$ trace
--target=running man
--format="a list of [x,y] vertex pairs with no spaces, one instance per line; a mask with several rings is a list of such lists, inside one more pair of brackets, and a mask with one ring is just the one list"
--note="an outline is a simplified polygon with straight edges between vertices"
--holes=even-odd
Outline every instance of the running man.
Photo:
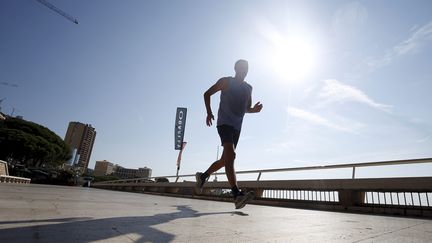
[[244,193],[238,189],[236,175],[234,167],[234,162],[236,155],[235,151],[240,135],[244,113],[257,113],[261,111],[263,105],[258,102],[251,108],[252,100],[251,96],[253,87],[244,80],[248,72],[248,62],[245,60],[238,60],[235,64],[235,77],[224,77],[220,79],[204,93],[204,99],[207,112],[206,125],[211,126],[214,119],[210,104],[211,96],[217,92],[221,91],[217,123],[217,128],[223,148],[223,152],[222,157],[211,165],[204,173],[198,172],[196,174],[197,187],[201,189],[211,174],[219,170],[220,168],[225,167],[226,174],[231,187],[236,209],[243,208],[254,196],[253,192]]

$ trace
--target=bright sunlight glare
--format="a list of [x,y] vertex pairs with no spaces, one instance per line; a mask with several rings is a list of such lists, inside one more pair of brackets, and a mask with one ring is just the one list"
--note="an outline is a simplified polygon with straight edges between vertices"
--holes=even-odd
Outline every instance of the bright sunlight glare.
[[274,43],[271,60],[272,62],[271,64],[277,74],[281,76],[285,80],[293,81],[295,82],[300,81],[306,77],[312,72],[315,67],[317,59],[316,48],[310,43],[304,39],[298,39],[292,38],[290,39],[282,39],[276,43]]

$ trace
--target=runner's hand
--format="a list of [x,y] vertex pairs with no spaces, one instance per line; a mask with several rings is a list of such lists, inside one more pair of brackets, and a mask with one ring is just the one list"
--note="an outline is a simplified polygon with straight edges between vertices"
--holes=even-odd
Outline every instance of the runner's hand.
[[252,109],[251,109],[253,113],[257,113],[260,112],[263,107],[263,105],[259,102],[257,102]]
[[214,118],[213,114],[209,113],[211,114],[207,114],[206,122],[207,126],[211,126],[212,124],[212,120],[214,120]]

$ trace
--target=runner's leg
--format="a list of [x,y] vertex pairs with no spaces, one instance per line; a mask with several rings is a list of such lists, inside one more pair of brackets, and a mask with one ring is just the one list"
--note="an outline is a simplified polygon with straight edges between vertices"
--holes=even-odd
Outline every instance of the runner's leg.
[[224,160],[221,159],[216,161],[206,170],[208,171],[204,172],[208,174],[206,175],[210,175],[225,166],[225,164]]
[[234,144],[230,143],[225,143],[223,144],[224,150],[221,159],[215,162],[208,168],[206,172],[203,173],[203,177],[207,177],[221,168],[225,166],[225,169],[226,175],[231,186],[232,187],[237,187],[237,183],[236,176],[234,168],[234,161],[235,157]]

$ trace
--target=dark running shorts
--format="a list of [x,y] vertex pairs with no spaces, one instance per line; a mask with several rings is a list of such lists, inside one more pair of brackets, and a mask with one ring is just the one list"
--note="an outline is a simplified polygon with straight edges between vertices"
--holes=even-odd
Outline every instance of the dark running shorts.
[[221,126],[217,126],[218,133],[220,137],[222,145],[225,143],[233,143],[234,145],[234,147],[236,147],[240,136],[240,131],[236,129],[232,126],[226,125],[219,125]]

